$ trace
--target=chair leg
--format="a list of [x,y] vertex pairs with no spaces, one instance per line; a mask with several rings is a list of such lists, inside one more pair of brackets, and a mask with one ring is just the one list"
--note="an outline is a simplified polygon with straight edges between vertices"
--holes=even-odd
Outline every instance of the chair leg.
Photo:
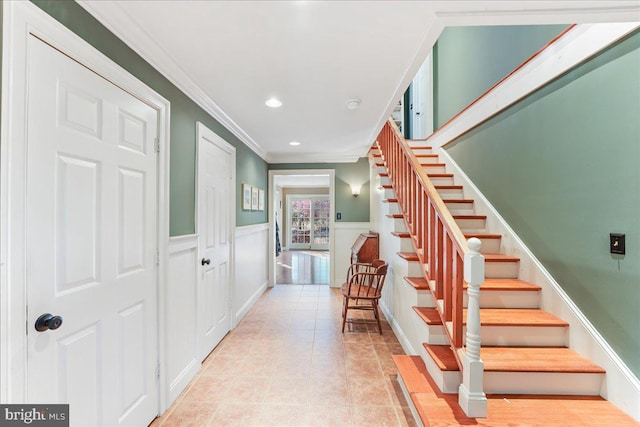
[[344,297],[343,310],[342,315],[343,319],[342,324],[342,333],[344,333],[346,322],[348,307],[348,298],[346,297]]
[[378,305],[376,300],[372,300],[372,303],[374,315],[378,325],[379,330],[379,334],[382,335],[381,323],[380,322],[378,309]]

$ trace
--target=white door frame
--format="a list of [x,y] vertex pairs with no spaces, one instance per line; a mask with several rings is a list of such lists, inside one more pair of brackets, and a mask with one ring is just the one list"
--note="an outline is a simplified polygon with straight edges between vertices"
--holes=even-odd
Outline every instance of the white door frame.
[[268,207],[269,233],[268,286],[272,287],[276,282],[275,232],[275,209],[274,196],[276,192],[274,177],[280,175],[329,175],[329,181],[330,217],[329,246],[330,272],[329,276],[330,280],[330,286],[334,286],[335,280],[335,229],[335,169],[297,169],[295,170],[268,170],[268,176],[269,200]]
[[[27,364],[26,313],[26,274],[25,219],[27,115],[27,49],[29,37],[37,37],[118,86],[158,111],[158,180],[157,239],[159,264],[157,271],[158,319],[165,319],[165,286],[167,251],[169,231],[169,130],[170,106],[169,102],[36,6],[29,2],[3,2],[2,108],[0,146],[0,335],[0,399],[4,403],[25,403],[27,398],[26,381]],[[162,368],[166,364],[165,325],[158,320],[158,357],[161,368],[158,393],[160,414],[167,408],[168,385]]]
[[[229,224],[230,229],[229,242],[230,249],[229,260],[228,292],[229,298],[230,331],[234,328],[236,324],[235,313],[233,309],[233,283],[235,283],[235,240],[236,218],[236,148],[224,140],[224,139],[200,122],[196,122],[196,172],[195,176],[196,180],[196,189],[195,218],[196,233],[198,245],[197,249],[198,261],[202,252],[200,246],[199,213],[200,177],[198,165],[201,154],[200,151],[200,140],[203,139],[211,143],[224,151],[229,153],[232,159],[231,164],[231,185],[230,198],[228,206],[230,223]],[[200,351],[200,343],[199,326],[198,324],[197,345],[198,351]],[[200,274],[199,268],[197,273]]]

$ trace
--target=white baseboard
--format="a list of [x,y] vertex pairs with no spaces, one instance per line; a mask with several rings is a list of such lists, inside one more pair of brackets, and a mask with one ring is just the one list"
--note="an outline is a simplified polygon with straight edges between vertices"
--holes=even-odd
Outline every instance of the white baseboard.
[[265,281],[243,305],[238,310],[235,314],[235,323],[234,327],[238,325],[243,318],[255,304],[265,291],[268,285],[268,281]]
[[415,355],[417,354],[410,341],[386,305],[386,304],[381,298],[379,306],[388,322],[403,348],[406,354],[411,355]]

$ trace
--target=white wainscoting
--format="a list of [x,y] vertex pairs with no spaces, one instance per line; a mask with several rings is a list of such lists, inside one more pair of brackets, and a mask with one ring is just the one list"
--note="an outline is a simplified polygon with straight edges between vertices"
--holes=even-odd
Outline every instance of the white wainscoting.
[[167,269],[166,291],[165,324],[166,337],[165,344],[166,352],[164,372],[167,408],[175,400],[197,373],[200,367],[197,344],[197,303],[196,299],[197,277],[197,234],[170,238],[168,247],[169,259]]
[[269,223],[236,227],[235,234],[235,278],[233,298],[233,310],[235,318],[234,326],[238,324],[266,289],[268,282],[268,261]]
[[335,263],[334,276],[330,286],[339,287],[345,281],[347,270],[350,264],[351,258],[351,248],[360,233],[367,233],[370,229],[371,222],[334,222],[334,261]]

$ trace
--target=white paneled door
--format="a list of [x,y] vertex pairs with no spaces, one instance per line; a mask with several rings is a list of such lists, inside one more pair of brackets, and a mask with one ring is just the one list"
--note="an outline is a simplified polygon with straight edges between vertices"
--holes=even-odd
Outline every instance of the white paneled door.
[[234,179],[235,149],[214,133],[198,122],[198,244],[199,252],[198,319],[199,354],[202,361],[231,329],[231,299],[230,284],[231,280],[232,228],[232,215],[234,215]]
[[[157,111],[85,67],[34,37],[30,37],[28,79],[27,204],[27,297],[28,323],[27,400],[34,403],[69,403],[72,425],[146,425],[156,416],[158,407],[156,370],[158,361],[157,338],[157,155],[154,148],[157,131]],[[46,313],[62,318],[61,325],[55,319],[40,322],[40,331],[36,329],[36,320]]]

